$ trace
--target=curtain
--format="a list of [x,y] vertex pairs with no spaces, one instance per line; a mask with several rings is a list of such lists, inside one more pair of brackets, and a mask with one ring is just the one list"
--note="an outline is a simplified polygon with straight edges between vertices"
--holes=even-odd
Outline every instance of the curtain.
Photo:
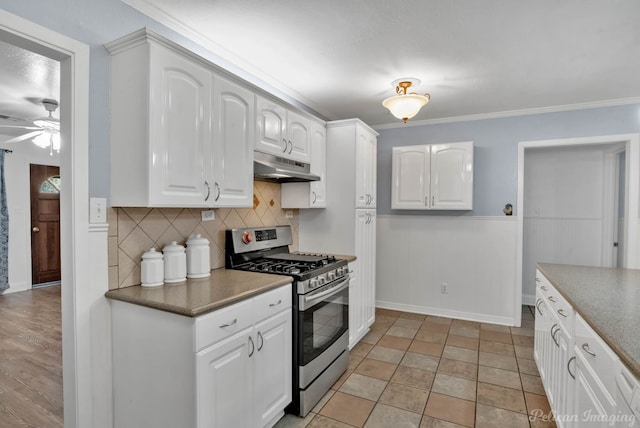
[[4,173],[5,150],[0,149],[0,292],[9,288],[8,277],[8,246],[9,224],[9,219],[6,195],[6,189]]

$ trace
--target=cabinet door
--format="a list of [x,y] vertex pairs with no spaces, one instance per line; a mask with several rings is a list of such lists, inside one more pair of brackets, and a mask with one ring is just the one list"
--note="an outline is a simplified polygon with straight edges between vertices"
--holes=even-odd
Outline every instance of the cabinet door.
[[355,254],[357,258],[356,264],[358,272],[357,280],[354,284],[353,297],[350,295],[349,305],[350,315],[350,322],[353,314],[353,323],[354,329],[353,340],[357,343],[364,335],[375,318],[375,210],[357,210],[355,230]]
[[254,329],[256,340],[256,352],[254,356],[254,389],[253,393],[255,422],[252,426],[257,427],[264,427],[289,404],[292,398],[292,313],[290,308],[256,325]]
[[252,329],[248,329],[241,333],[208,348],[196,354],[197,363],[196,368],[196,379],[197,401],[196,405],[197,417],[197,428],[251,427],[254,421],[252,410],[253,360],[256,350],[255,340],[251,336]]
[[473,206],[473,142],[431,145],[431,209],[453,209],[470,210]]
[[215,123],[214,128],[216,137],[213,142],[212,158],[213,180],[210,197],[214,206],[237,207],[251,207],[253,203],[253,157],[254,131],[253,123],[255,118],[254,99],[254,93],[222,78],[216,78],[214,83]]
[[[578,421],[572,425],[580,428],[587,427],[589,428],[594,427],[602,428],[611,426],[610,419],[606,416],[614,414],[616,407],[613,399],[602,385],[583,359],[582,355],[578,353],[575,360],[575,393],[573,397],[573,414],[577,415]],[[627,422],[624,426],[629,426]]]
[[310,183],[310,196],[309,206],[312,208],[322,208],[326,207],[326,130],[323,125],[312,122],[310,127],[311,131],[310,147],[311,151],[311,172],[321,177],[321,181],[315,181]]
[[366,274],[365,281],[362,285],[363,301],[365,326],[367,330],[375,321],[375,295],[376,273],[376,214],[375,210],[367,210],[370,217],[367,225],[365,223],[365,234],[362,238],[364,241],[364,247],[366,252],[363,256],[365,266],[363,270]]
[[[573,403],[571,402],[574,392],[574,385],[573,378],[570,377],[567,366],[573,352],[573,346],[571,337],[560,323],[559,328],[555,336],[558,344],[558,359],[557,363],[558,367],[555,398],[556,402],[555,409],[556,414],[563,415],[573,414],[572,409]],[[568,426],[560,420],[556,422],[560,428]]]
[[356,268],[356,262],[350,264],[350,271],[354,271],[351,274],[349,288],[349,349],[353,348],[358,342],[361,339],[363,331],[362,316],[361,314],[362,310],[360,292],[360,280],[357,267]]
[[287,115],[287,132],[289,148],[286,154],[288,158],[308,163],[310,156],[309,144],[310,140],[310,120],[299,114],[288,110]]
[[356,132],[355,186],[356,188],[356,208],[376,208],[376,177],[377,141],[376,137],[369,132],[357,125]]
[[149,160],[150,164],[149,191],[149,205],[154,206],[207,206],[211,201],[205,197],[208,195],[206,182],[209,174],[209,165],[205,160],[209,158],[211,102],[211,73],[203,66],[163,47],[153,45],[151,49],[150,76],[149,133]]
[[428,145],[420,145],[416,146],[394,147],[392,155],[392,209],[414,209],[421,210],[428,209],[430,204],[429,198],[430,178],[430,153]]
[[287,137],[287,110],[282,106],[259,96],[256,96],[257,124],[257,135],[255,147],[256,150],[281,156],[285,155],[289,148]]

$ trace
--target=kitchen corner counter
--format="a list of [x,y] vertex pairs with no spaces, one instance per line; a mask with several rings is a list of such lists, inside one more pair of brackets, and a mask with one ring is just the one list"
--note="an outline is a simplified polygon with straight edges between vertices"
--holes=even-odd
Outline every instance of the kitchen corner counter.
[[334,254],[334,256],[338,259],[343,259],[350,263],[354,262],[357,258],[356,256],[348,255],[344,255]]
[[105,296],[111,299],[118,300],[190,317],[194,317],[227,306],[292,282],[292,278],[287,276],[222,269],[212,270],[210,277],[201,279],[189,279],[185,282],[176,284],[167,284],[156,287],[143,287],[139,285],[108,291]]
[[640,336],[637,331],[640,320],[640,270],[537,263],[538,268],[574,309],[610,347],[627,367],[634,372],[636,377],[640,377]]

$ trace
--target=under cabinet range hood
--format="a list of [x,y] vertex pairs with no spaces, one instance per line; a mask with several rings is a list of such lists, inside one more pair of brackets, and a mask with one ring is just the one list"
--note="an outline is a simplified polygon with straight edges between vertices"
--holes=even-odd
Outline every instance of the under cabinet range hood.
[[310,164],[298,161],[291,160],[270,154],[254,151],[254,180],[273,182],[303,182],[318,181],[322,178],[310,172]]

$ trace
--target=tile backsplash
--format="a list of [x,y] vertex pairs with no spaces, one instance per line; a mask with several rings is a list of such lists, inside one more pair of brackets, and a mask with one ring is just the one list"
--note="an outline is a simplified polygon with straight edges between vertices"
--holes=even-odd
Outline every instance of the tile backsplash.
[[[109,231],[108,236],[109,272],[109,289],[121,288],[140,284],[140,266],[142,254],[154,246],[159,251],[173,240],[184,245],[190,235],[199,233],[210,241],[211,269],[225,267],[225,230],[233,228],[284,225],[292,225],[293,238],[292,251],[298,249],[298,210],[285,210],[280,207],[280,184],[255,181],[254,186],[254,201],[253,208],[223,208],[215,209],[215,220],[201,222],[201,212],[205,209],[185,208],[110,208],[108,214]],[[293,217],[287,220],[285,211],[293,211]]]

